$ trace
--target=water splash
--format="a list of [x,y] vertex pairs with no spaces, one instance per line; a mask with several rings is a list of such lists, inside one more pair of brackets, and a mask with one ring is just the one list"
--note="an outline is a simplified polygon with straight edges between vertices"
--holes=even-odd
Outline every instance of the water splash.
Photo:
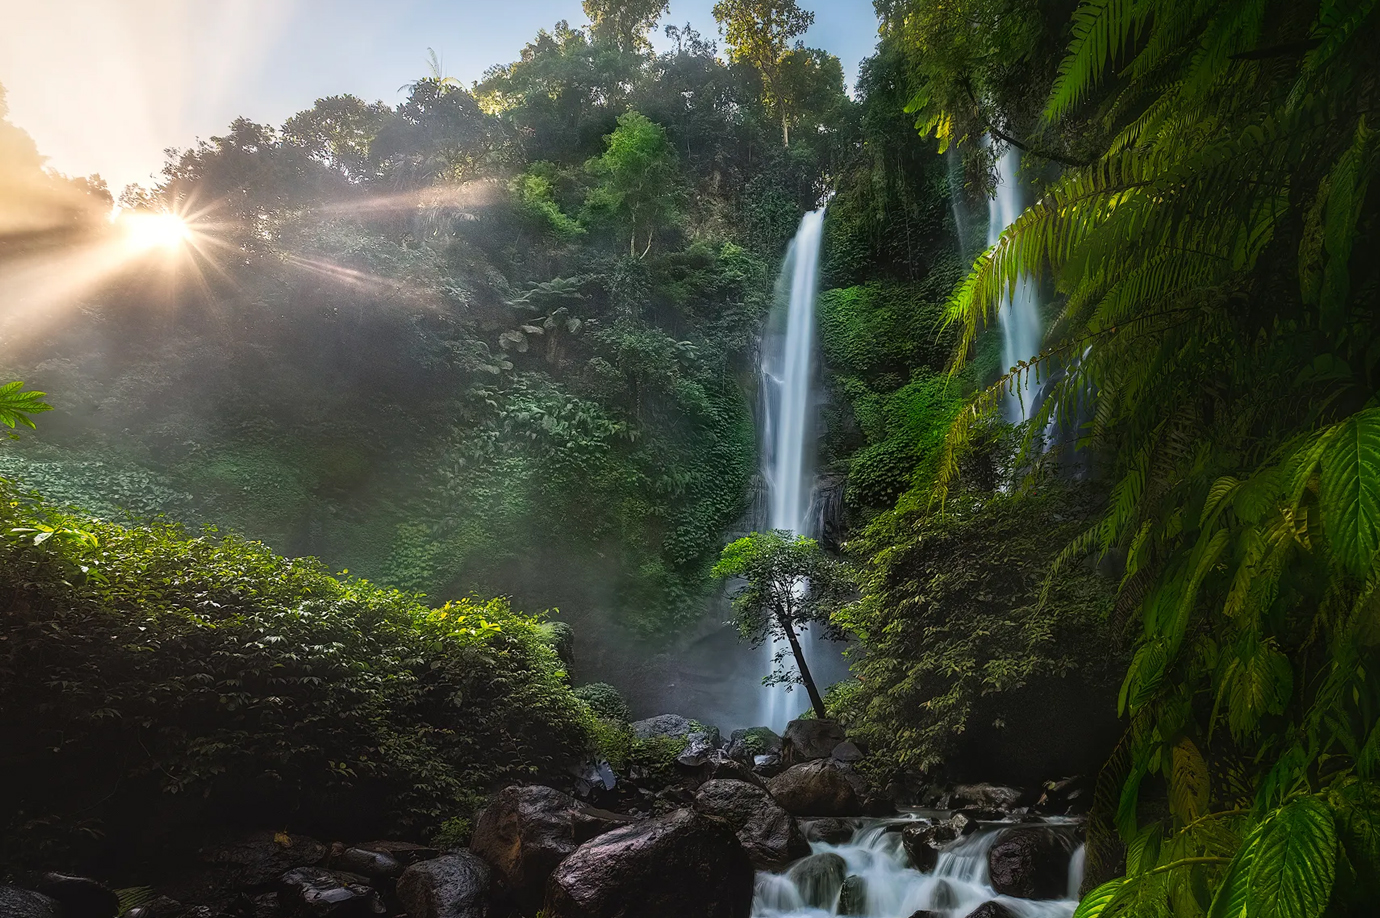
[[[1029,275],[1022,273],[1017,280],[1014,290],[1004,296],[1000,305],[999,320],[1003,338],[1002,363],[1004,371],[1039,354],[1042,340],[1042,328],[1036,285]],[[987,243],[989,247],[996,244],[1004,230],[1018,218],[1025,206],[1019,183],[1020,159],[1018,151],[1009,146],[997,161],[997,183],[994,195],[989,203],[989,225]],[[1037,408],[1032,376],[1028,373],[1023,375],[1003,403],[1003,415],[1011,423],[1021,423],[1030,419]]]
[[[817,841],[811,845],[812,855],[834,854],[844,860],[847,876],[862,878],[864,899],[861,911],[851,910],[857,918],[907,918],[920,910],[930,910],[948,918],[962,918],[987,901],[998,901],[1018,918],[1070,918],[1077,906],[1076,893],[1059,900],[1031,900],[999,895],[990,887],[987,864],[988,853],[1000,836],[1000,829],[985,828],[941,851],[934,872],[925,874],[911,868],[895,823],[875,822],[860,829],[851,841],[837,846]],[[821,904],[816,890],[801,887],[790,873],[762,873],[757,875],[752,912],[753,918],[831,918],[840,914],[839,894],[835,892],[831,903]],[[1073,856],[1081,884],[1081,846]],[[1071,862],[1070,884],[1076,868]]]

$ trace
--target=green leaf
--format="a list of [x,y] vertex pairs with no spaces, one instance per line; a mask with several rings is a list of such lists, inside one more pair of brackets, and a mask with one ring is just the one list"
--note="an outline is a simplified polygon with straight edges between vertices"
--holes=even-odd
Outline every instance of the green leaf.
[[1363,577],[1380,547],[1380,409],[1372,408],[1356,414],[1343,423],[1323,454],[1319,498],[1324,524],[1334,555],[1351,574]]
[[1184,736],[1173,748],[1173,768],[1170,789],[1170,806],[1175,816],[1183,823],[1191,823],[1208,810],[1210,782],[1206,763],[1201,753],[1190,738]]
[[1082,898],[1071,918],[1099,918],[1115,898],[1118,892],[1126,881],[1124,878],[1116,878],[1097,887]]
[[1337,845],[1336,829],[1331,811],[1315,797],[1301,797],[1281,808],[1265,825],[1247,882],[1246,911],[1250,918],[1318,918],[1327,906],[1335,876]]

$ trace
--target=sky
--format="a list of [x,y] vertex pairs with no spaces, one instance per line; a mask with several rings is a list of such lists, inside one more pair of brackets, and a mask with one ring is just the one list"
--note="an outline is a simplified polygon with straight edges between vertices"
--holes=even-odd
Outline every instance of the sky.
[[[183,147],[222,132],[236,116],[276,125],[322,96],[348,93],[393,104],[401,100],[400,86],[427,73],[427,48],[436,49],[446,73],[470,84],[493,64],[511,62],[539,29],[566,18],[573,26],[585,22],[580,0],[0,0],[0,84],[7,88],[11,122],[29,132],[53,169],[72,175],[101,174],[116,194],[129,182],[145,182],[162,165],[164,148]],[[851,86],[861,59],[871,54],[876,42],[876,20],[871,0],[800,0],[817,18],[805,42],[839,55]],[[714,0],[673,0],[663,24],[689,22],[704,35],[718,38],[711,12]]]

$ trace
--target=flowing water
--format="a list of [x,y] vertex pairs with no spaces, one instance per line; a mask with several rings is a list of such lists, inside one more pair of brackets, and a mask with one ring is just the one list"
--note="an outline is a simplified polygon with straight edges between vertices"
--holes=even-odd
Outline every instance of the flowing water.
[[[811,509],[814,490],[815,409],[818,401],[815,384],[815,313],[818,290],[820,253],[823,235],[824,209],[805,214],[784,262],[778,287],[786,308],[764,338],[761,365],[764,478],[766,485],[765,528],[813,536],[817,529]],[[802,691],[787,691],[780,685],[761,689],[757,723],[779,731],[808,704]],[[801,639],[807,662],[823,690],[829,681],[820,678],[837,656],[814,640]],[[771,673],[781,642],[768,641],[761,648],[764,675]]]
[[[1008,369],[1023,361],[1028,361],[1040,351],[1042,339],[1042,326],[1036,285],[1031,277],[1022,273],[1013,289],[1003,299],[1000,307],[999,322],[1003,337],[1002,367]],[[997,183],[994,196],[989,203],[988,246],[996,244],[1002,232],[1016,220],[1025,207],[1019,183],[1020,159],[1018,151],[1009,145],[997,162]],[[1032,374],[1024,373],[1003,404],[1003,414],[1008,421],[1019,423],[1029,420],[1037,408]]]
[[[812,856],[835,854],[846,864],[845,877],[860,877],[865,887],[861,910],[854,908],[849,913],[860,918],[908,918],[921,909],[933,911],[944,918],[962,918],[987,901],[997,900],[1019,918],[1070,918],[1076,908],[1077,889],[1082,880],[1083,847],[1076,848],[1069,867],[1069,898],[1054,900],[1031,900],[998,895],[988,883],[987,854],[1000,835],[1000,828],[984,828],[942,850],[933,873],[924,874],[911,868],[895,822],[872,822],[859,829],[852,840],[839,846],[821,842],[811,843]],[[841,888],[837,875],[821,877],[820,873],[801,869],[801,862],[780,873],[761,872],[757,875],[752,912],[753,918],[828,918],[839,914]]]

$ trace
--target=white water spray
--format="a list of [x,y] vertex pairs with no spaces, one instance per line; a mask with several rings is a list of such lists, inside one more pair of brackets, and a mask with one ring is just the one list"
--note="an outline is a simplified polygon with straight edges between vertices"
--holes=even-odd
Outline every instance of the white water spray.
[[[1003,336],[1002,366],[1004,371],[1023,361],[1028,361],[1040,351],[1042,336],[1036,286],[1032,278],[1023,273],[1018,279],[1013,292],[1003,297],[1000,307],[999,320]],[[1004,230],[1014,222],[1025,207],[1018,181],[1021,158],[1015,148],[1009,147],[997,162],[997,184],[994,196],[989,203],[988,246],[995,245]],[[1025,373],[1003,404],[1003,414],[1011,423],[1020,423],[1030,419],[1038,407],[1035,403],[1036,392],[1030,373]]]
[[[820,252],[823,235],[824,209],[805,214],[782,267],[781,283],[786,295],[785,328],[766,337],[762,350],[761,378],[764,397],[764,476],[767,486],[766,527],[804,535],[816,535],[809,513],[813,491],[814,393],[815,310],[818,290]],[[758,723],[780,731],[796,712],[791,697],[782,687],[767,687],[762,692]],[[773,670],[777,644],[770,640],[762,646],[767,675]],[[809,650],[815,642],[802,640],[809,661]]]

